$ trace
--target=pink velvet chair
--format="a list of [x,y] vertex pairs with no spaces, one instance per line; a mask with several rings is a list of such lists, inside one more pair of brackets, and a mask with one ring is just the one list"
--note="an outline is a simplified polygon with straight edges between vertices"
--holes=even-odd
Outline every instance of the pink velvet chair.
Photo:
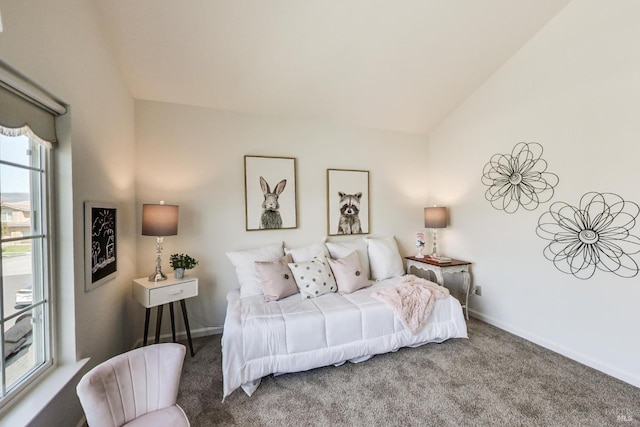
[[182,344],[164,343],[139,348],[114,357],[97,366],[85,374],[77,386],[77,392],[90,427],[100,427],[169,426],[173,427],[190,426],[188,419],[176,402],[182,367],[186,350]]

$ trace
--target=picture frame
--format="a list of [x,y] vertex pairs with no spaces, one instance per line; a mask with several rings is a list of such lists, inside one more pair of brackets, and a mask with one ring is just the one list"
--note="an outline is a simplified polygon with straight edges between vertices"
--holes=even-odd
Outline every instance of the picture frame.
[[369,211],[370,203],[369,180],[369,171],[363,170],[327,169],[327,225],[328,235],[361,234],[370,234],[370,224]]
[[245,177],[245,205],[246,231],[250,231],[282,229],[295,229],[298,225],[297,200],[296,159],[289,157],[279,157],[244,155]]
[[84,201],[85,247],[85,292],[88,292],[115,278],[118,271],[117,249],[118,237],[117,233],[118,221],[118,208],[116,204],[102,202]]

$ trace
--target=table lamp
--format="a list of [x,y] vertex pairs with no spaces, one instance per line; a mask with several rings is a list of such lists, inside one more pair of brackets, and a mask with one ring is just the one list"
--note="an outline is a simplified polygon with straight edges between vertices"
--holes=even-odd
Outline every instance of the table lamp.
[[178,223],[178,211],[179,207],[176,205],[165,205],[162,200],[159,204],[143,204],[142,217],[142,235],[156,237],[156,263],[155,272],[149,276],[149,281],[159,281],[166,280],[167,276],[161,271],[161,262],[162,244],[164,236],[170,236],[177,235]]
[[429,256],[434,258],[439,256],[438,252],[437,243],[437,229],[442,228],[446,228],[447,222],[447,207],[433,207],[428,207],[424,209],[425,228],[430,228],[432,231],[433,239],[433,243],[432,252]]

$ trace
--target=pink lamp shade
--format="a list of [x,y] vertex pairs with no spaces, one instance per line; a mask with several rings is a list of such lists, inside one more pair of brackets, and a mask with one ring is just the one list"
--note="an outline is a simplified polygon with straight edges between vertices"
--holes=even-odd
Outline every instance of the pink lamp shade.
[[178,229],[178,214],[179,206],[175,205],[155,204],[143,204],[142,219],[142,235],[160,237],[177,235]]

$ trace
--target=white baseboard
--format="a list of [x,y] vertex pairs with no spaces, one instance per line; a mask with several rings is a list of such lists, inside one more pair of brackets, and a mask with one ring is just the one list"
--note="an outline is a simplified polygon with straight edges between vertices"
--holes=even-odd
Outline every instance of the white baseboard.
[[640,388],[640,378],[629,373],[618,369],[607,364],[593,359],[584,355],[571,350],[563,346],[547,340],[523,330],[513,327],[482,313],[473,310],[469,310],[469,315],[487,323],[513,334],[539,345],[573,360],[614,377],[629,384]]
[[[203,328],[195,329],[191,332],[191,338],[207,337],[210,335],[217,335],[222,333],[223,327],[221,326],[208,326]],[[181,336],[181,339],[187,339],[187,331],[181,332],[175,337]],[[169,336],[171,335],[166,335]]]
[[[219,334],[222,334],[223,330],[222,325],[217,327],[205,327],[196,329],[191,331],[191,337],[194,338]],[[180,332],[176,332],[176,340],[187,340],[187,335],[185,330]],[[172,341],[172,333],[160,335],[160,341],[168,339]],[[134,344],[132,348],[137,348],[141,346],[143,342],[143,338],[139,338]],[[155,335],[151,334],[148,338],[148,343],[151,343],[155,342]]]

